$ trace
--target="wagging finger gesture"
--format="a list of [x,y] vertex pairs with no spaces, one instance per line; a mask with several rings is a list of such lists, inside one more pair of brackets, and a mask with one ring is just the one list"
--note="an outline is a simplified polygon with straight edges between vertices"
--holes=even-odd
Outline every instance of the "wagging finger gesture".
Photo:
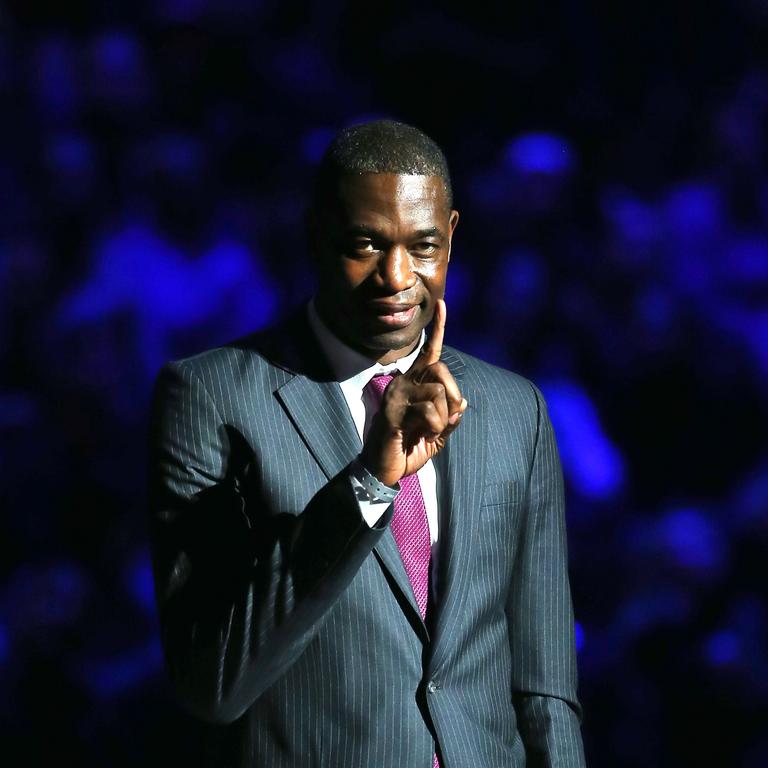
[[444,447],[447,438],[458,425],[467,404],[447,366],[440,361],[446,320],[446,306],[444,300],[437,300],[436,305],[433,331],[417,359],[407,373],[392,380],[384,393],[381,406],[374,420],[362,452],[363,463],[382,482],[392,486],[406,475],[413,474]]

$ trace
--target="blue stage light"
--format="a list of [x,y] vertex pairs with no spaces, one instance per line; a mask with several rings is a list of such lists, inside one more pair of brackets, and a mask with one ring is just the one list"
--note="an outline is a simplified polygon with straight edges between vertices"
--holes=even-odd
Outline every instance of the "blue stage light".
[[574,158],[572,150],[566,140],[556,135],[547,133],[527,133],[512,139],[506,147],[505,156],[506,165],[511,168],[523,173],[530,174],[536,173],[557,175],[568,172],[574,164]]
[[711,666],[720,667],[728,665],[738,660],[742,650],[740,637],[731,630],[724,629],[716,632],[706,638],[704,646],[704,654],[707,661]]
[[303,136],[301,144],[302,154],[309,163],[314,165],[318,163],[331,141],[335,134],[335,130],[324,126],[311,129]]

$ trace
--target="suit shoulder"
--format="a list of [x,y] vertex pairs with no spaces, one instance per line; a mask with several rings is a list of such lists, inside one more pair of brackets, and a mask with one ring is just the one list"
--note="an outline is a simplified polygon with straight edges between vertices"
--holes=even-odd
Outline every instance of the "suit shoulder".
[[[240,344],[238,340],[214,347],[183,357],[169,361],[166,366],[188,370],[200,375],[213,368],[219,368],[232,365],[244,357],[245,353],[245,345]],[[252,356],[259,357],[258,352],[252,349]]]
[[448,353],[444,357],[454,356],[463,367],[473,383],[481,387],[485,392],[494,393],[503,397],[517,399],[525,403],[529,403],[531,407],[537,408],[537,400],[542,399],[540,390],[531,380],[515,372],[490,363],[472,355],[451,347],[443,347]]
[[160,371],[158,377],[161,381],[164,377],[179,378],[189,384],[200,382],[211,395],[227,391],[231,394],[246,386],[250,392],[278,387],[287,374],[268,357],[260,348],[265,332],[257,332],[237,339],[223,345],[211,348],[192,355],[167,362]]
[[160,373],[168,371],[176,372],[184,377],[191,376],[202,379],[208,378],[213,371],[222,370],[235,364],[241,356],[237,350],[227,345],[217,346],[186,356],[167,361],[163,366]]
[[302,374],[314,379],[329,379],[327,364],[312,331],[303,307],[297,307],[275,325],[257,331],[215,348],[172,362],[170,366],[182,366],[202,376],[214,373],[220,377],[222,373],[231,378],[247,376],[252,384],[265,376],[271,384],[279,384],[295,374]]
[[443,359],[450,364],[450,358],[454,358],[465,370],[467,375],[486,387],[498,387],[511,393],[529,397],[534,393],[539,393],[538,387],[529,379],[518,373],[486,361],[455,348],[445,346]]

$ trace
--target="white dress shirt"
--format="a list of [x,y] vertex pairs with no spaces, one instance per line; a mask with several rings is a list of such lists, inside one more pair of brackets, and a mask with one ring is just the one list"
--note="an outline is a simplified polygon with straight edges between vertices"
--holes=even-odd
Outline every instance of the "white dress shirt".
[[[407,372],[415,360],[425,340],[424,330],[417,345],[411,353],[387,365],[375,362],[345,344],[330,330],[320,317],[312,299],[308,306],[308,315],[310,324],[338,382],[361,440],[361,448],[369,430],[375,406],[370,400],[365,388],[372,377],[379,374],[390,374],[395,371]],[[430,533],[432,569],[435,573],[436,544],[438,539],[438,511],[435,468],[431,459],[417,473],[424,500]],[[370,526],[375,525],[388,506],[388,502],[374,502],[358,499],[362,516]]]

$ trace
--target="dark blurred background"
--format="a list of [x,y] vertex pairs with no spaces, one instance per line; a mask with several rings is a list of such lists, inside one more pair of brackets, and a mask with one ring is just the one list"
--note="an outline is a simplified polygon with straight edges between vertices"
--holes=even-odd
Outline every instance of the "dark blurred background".
[[453,169],[456,204],[461,212],[448,282],[448,342],[534,379],[548,396],[568,484],[571,575],[577,623],[585,738],[590,767],[768,766],[768,449],[765,441],[768,405],[768,3],[749,0],[434,5],[399,0],[375,6],[344,1],[175,0],[49,3],[18,0],[0,5],[0,543],[0,739],[3,765],[112,766],[199,765],[199,737],[191,719],[175,704],[163,673],[148,554],[145,497],[146,420],[153,378],[162,362],[213,346],[269,323],[312,292],[302,221],[312,171],[333,132],[351,122],[384,115],[420,125],[444,147]]

